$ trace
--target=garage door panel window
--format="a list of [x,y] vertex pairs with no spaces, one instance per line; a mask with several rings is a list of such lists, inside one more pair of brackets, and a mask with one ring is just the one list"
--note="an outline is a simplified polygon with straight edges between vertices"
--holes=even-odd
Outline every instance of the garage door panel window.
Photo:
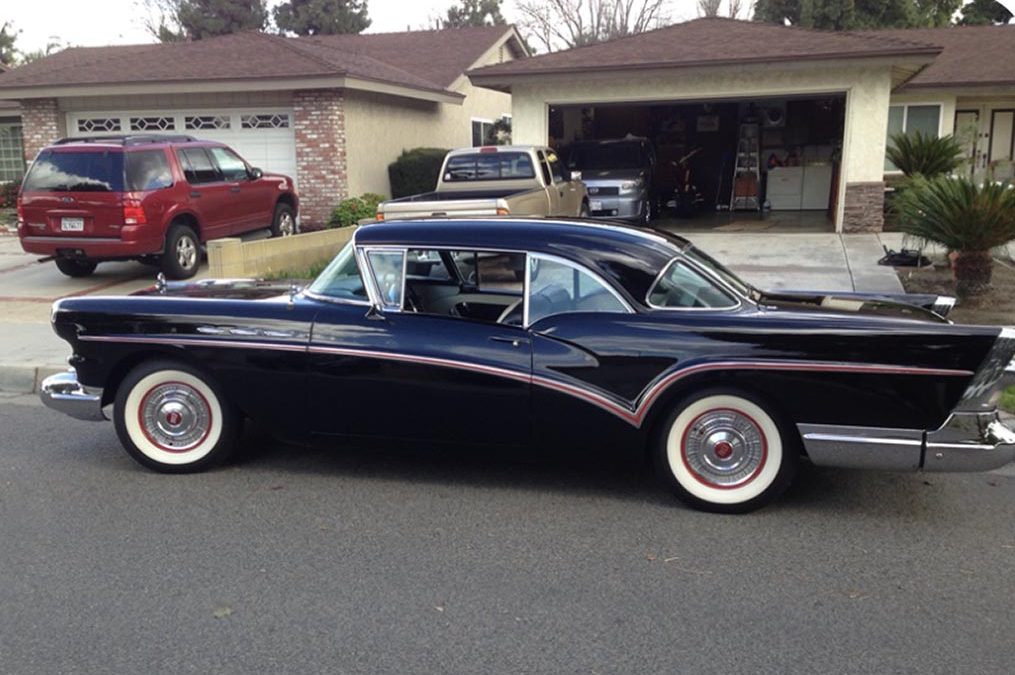
[[203,148],[187,148],[178,151],[178,156],[183,167],[186,180],[192,185],[219,182],[224,178]]
[[176,122],[173,117],[163,116],[157,117],[130,117],[130,130],[143,132],[150,131],[154,132],[176,130]]
[[241,115],[241,127],[245,129],[280,129],[289,128],[290,124],[289,116],[285,114],[253,114],[251,115]]
[[230,181],[243,181],[249,178],[246,164],[241,158],[231,151],[225,148],[217,147],[212,147],[209,151],[225,180]]
[[117,132],[122,130],[121,121],[119,118],[109,117],[97,117],[93,118],[86,118],[77,120],[77,128],[79,132],[86,133],[113,132]]
[[[936,104],[926,105],[900,105],[890,106],[889,111],[888,131],[889,143],[891,136],[901,133],[912,134],[917,132],[934,137],[938,137],[940,132],[941,106]],[[884,167],[888,171],[898,171],[886,158]]]
[[184,121],[185,129],[190,130],[222,130],[231,128],[231,120],[229,116],[219,115],[202,115],[198,116],[185,116]]

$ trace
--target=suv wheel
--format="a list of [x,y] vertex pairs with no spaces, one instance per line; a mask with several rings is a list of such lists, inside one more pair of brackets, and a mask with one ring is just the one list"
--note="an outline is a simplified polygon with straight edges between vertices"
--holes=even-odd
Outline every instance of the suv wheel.
[[162,270],[169,279],[186,279],[195,275],[200,263],[201,253],[199,240],[193,229],[185,225],[176,224],[171,226],[167,234],[165,248],[161,261]]
[[60,272],[70,277],[85,277],[91,275],[95,270],[97,266],[97,262],[69,258],[57,257],[55,263]]
[[293,209],[288,204],[280,203],[276,206],[271,227],[271,233],[272,237],[283,237],[297,234],[297,226]]

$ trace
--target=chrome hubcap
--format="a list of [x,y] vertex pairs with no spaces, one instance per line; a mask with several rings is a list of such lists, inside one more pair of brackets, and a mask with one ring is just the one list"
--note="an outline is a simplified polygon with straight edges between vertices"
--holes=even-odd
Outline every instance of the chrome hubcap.
[[703,483],[722,488],[733,488],[748,482],[756,476],[766,460],[767,449],[763,432],[754,420],[738,411],[724,409],[708,411],[696,418],[687,429],[683,441],[683,456],[688,467]]
[[290,236],[295,234],[295,222],[293,216],[289,213],[285,213],[280,220],[279,227],[279,232],[281,236]]
[[154,388],[147,394],[142,402],[140,413],[140,420],[146,434],[150,440],[164,450],[175,452],[183,452],[200,444],[206,437],[211,425],[211,414],[207,403],[198,391],[185,384],[179,383],[167,383]]
[[176,248],[177,259],[180,266],[185,269],[189,269],[196,264],[197,256],[197,247],[194,241],[189,237],[184,236],[177,241]]

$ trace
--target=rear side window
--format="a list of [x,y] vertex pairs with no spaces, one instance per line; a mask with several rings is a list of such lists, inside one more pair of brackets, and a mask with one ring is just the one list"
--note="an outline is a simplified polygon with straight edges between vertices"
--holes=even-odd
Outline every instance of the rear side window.
[[648,301],[652,307],[667,309],[702,309],[706,308],[715,309],[733,308],[738,304],[737,300],[719,288],[710,280],[706,278],[690,267],[678,261],[673,261],[649,292]]
[[224,179],[203,148],[185,148],[178,151],[178,156],[182,165],[187,182],[191,184],[218,182]]
[[530,179],[536,177],[531,159],[527,153],[511,152],[491,152],[489,153],[477,153],[455,156],[449,159],[445,168],[443,180],[449,182],[479,181],[521,179]]
[[33,164],[25,180],[23,190],[31,191],[123,192],[124,188],[124,158],[122,152],[104,151],[67,151],[43,150]]
[[142,150],[127,153],[127,185],[129,191],[149,191],[169,187],[173,185],[172,173],[164,150]]

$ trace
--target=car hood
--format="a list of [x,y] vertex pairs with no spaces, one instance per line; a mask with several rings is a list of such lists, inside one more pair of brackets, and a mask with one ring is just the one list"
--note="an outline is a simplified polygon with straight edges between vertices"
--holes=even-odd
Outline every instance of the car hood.
[[919,320],[940,323],[948,323],[944,317],[952,307],[953,299],[934,295],[923,295],[804,291],[781,291],[777,292],[764,292],[759,303],[764,309],[779,312],[807,312],[811,313],[876,316],[886,318]]
[[268,281],[253,279],[206,279],[193,282],[158,282],[154,285],[132,294],[136,296],[155,296],[259,300],[288,298],[293,286],[292,282],[280,281]]
[[613,170],[582,170],[582,181],[587,184],[598,185],[604,185],[614,183],[633,181],[644,176],[644,170],[640,169],[615,169]]

